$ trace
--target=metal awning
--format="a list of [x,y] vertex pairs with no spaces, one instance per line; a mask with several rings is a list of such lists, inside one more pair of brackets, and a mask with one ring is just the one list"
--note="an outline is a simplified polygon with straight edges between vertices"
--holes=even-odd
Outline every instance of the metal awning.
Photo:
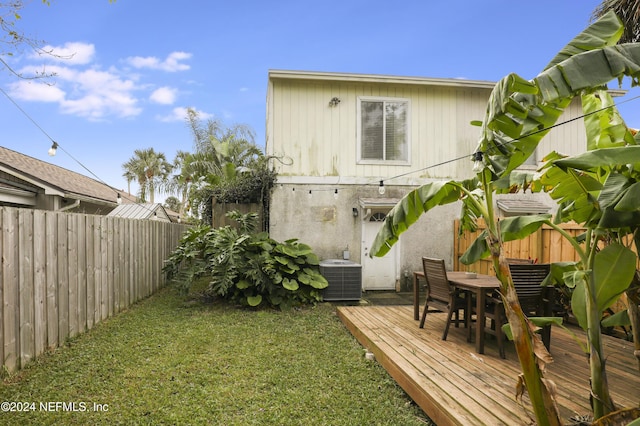
[[364,208],[381,208],[388,207],[390,208],[396,205],[401,199],[395,198],[360,198],[359,201],[360,206]]
[[497,203],[498,208],[508,215],[522,215],[535,214],[548,213],[551,208],[545,204],[539,201],[527,199],[499,199]]

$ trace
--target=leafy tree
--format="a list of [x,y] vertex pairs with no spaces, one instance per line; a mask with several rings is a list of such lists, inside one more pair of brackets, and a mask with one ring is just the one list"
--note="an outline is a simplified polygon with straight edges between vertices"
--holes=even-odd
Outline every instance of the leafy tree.
[[135,177],[139,186],[139,196],[142,202],[146,202],[148,194],[150,203],[154,203],[156,188],[161,187],[165,184],[172,169],[172,165],[167,161],[165,155],[156,151],[152,148],[146,149],[138,149],[134,151],[133,157],[123,164],[123,176],[130,182],[131,177]]
[[179,212],[179,217],[183,218],[189,209],[189,195],[194,183],[198,178],[195,161],[193,154],[181,150],[177,152],[173,162],[173,173],[164,186],[165,192],[175,194],[179,196],[175,211]]
[[[514,185],[529,184],[518,177],[515,169],[531,155],[541,139],[551,128],[573,97],[583,95],[583,108],[589,112],[590,98],[607,94],[601,90],[610,80],[631,75],[632,84],[637,84],[640,71],[640,45],[632,44],[615,45],[623,30],[621,21],[610,11],[569,43],[535,79],[529,81],[512,74],[502,79],[493,90],[482,125],[480,141],[474,158],[478,166],[476,178],[462,182],[453,181],[429,183],[407,194],[390,212],[371,249],[373,255],[384,255],[403,232],[425,212],[437,206],[461,200],[463,207],[461,229],[475,230],[475,218],[486,218],[487,229],[472,245],[461,261],[471,263],[485,256],[491,256],[496,274],[501,283],[500,291],[523,373],[518,389],[526,388],[539,425],[559,425],[560,421],[550,382],[544,378],[544,365],[553,360],[535,332],[536,326],[522,312],[502,249],[503,242],[523,237],[535,231],[544,223],[555,226],[548,215],[511,218],[497,222],[495,218],[493,192],[510,191]],[[598,309],[610,302],[601,302],[599,297],[609,299],[628,287],[634,267],[626,248],[616,246],[600,256],[593,250],[586,257],[579,278],[582,282],[583,310],[588,325],[587,342],[589,346],[591,373],[591,393],[595,418],[603,417],[613,409],[608,389],[599,322]],[[611,118],[611,109],[591,111],[594,117],[586,123],[590,147],[597,140],[605,140],[619,129]],[[610,284],[606,279],[612,268],[620,268],[619,282],[615,291],[601,291]],[[627,139],[626,130],[616,135],[624,144]],[[574,248],[581,250],[578,242],[573,240]],[[567,193],[567,203],[573,194]]]
[[170,187],[172,191],[182,190],[183,203],[200,216],[205,223],[210,223],[212,214],[212,200],[215,199],[219,202],[256,202],[262,204],[264,212],[268,211],[269,192],[275,180],[275,174],[269,167],[265,157],[254,141],[255,135],[249,127],[242,125],[226,127],[218,120],[200,121],[196,110],[188,109],[187,122],[193,136],[195,153],[178,153],[175,163],[180,172],[175,174]]
[[181,208],[181,204],[179,199],[178,198],[173,196],[170,196],[165,199],[164,207],[175,212],[176,212]]

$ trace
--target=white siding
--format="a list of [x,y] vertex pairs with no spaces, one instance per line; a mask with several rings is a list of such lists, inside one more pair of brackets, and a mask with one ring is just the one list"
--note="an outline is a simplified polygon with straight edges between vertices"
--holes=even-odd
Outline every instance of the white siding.
[[[429,180],[469,178],[473,175],[470,157],[476,148],[481,128],[471,125],[471,120],[483,120],[493,84],[486,82],[469,82],[461,80],[404,79],[395,77],[276,72],[274,77],[270,75],[267,99],[267,154],[282,158],[273,162],[278,172],[278,184],[272,194],[270,213],[270,234],[277,240],[296,238],[312,247],[323,258],[339,257],[348,245],[353,261],[361,262],[362,242],[363,199],[400,199],[417,186]],[[410,101],[411,109],[409,123],[410,142],[409,165],[358,164],[357,133],[357,103],[359,97],[405,98]],[[420,256],[427,255],[444,258],[449,266],[453,260],[453,221],[459,214],[460,205],[456,203],[428,211],[402,238],[398,272],[403,277],[420,268]],[[566,154],[580,153],[585,149],[585,133],[581,119],[552,130],[539,147],[537,158],[540,159],[554,148]],[[559,120],[564,121],[581,115],[581,109],[576,101]],[[386,194],[378,194],[378,180],[385,180]],[[335,96],[341,100],[337,106],[331,107],[328,102]],[[358,217],[353,216],[353,208],[360,212]],[[401,278],[403,285],[409,286],[408,280]]]
[[[286,80],[273,80],[271,84],[268,119],[273,124],[268,133],[268,154],[287,157],[292,160],[292,165],[279,165],[278,173],[282,176],[335,176],[365,178],[387,178],[411,172],[412,177],[448,178],[457,176],[460,171],[470,167],[469,162],[456,162],[425,170],[421,169],[472,153],[477,141],[478,128],[469,124],[472,119],[482,119],[490,90],[464,88],[406,85],[394,85]],[[410,165],[357,164],[357,104],[359,96],[400,98],[409,99],[411,103],[410,130]],[[335,107],[329,106],[329,101],[336,96],[342,101]]]

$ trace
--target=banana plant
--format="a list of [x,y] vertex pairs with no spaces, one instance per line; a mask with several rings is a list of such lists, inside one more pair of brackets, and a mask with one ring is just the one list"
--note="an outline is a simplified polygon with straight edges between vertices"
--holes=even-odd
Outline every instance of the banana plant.
[[[568,159],[554,152],[549,155],[540,180],[541,188],[534,184],[533,189],[545,189],[559,204],[556,222],[573,221],[584,224],[588,231],[581,237],[584,242],[584,248],[578,252],[581,259],[576,270],[566,272],[562,280],[572,290],[571,307],[580,325],[587,333],[589,363],[591,372],[591,393],[597,397],[593,400],[594,416],[598,418],[614,410],[615,406],[609,393],[601,335],[601,319],[604,311],[625,292],[631,301],[629,318],[633,321],[634,329],[638,328],[639,318],[634,299],[637,292],[636,255],[623,244],[625,236],[632,236],[637,249],[640,236],[640,200],[638,191],[640,187],[640,147],[617,110],[609,93],[602,90],[583,94],[582,100],[588,144],[586,153]],[[635,332],[636,357],[640,352],[640,342]]]
[[[391,210],[373,244],[371,255],[383,256],[405,231],[425,212],[440,205],[462,200],[461,229],[474,229],[474,219],[484,217],[487,224],[487,232],[473,244],[469,255],[462,261],[471,262],[479,254],[491,254],[496,275],[501,282],[501,293],[522,371],[522,378],[518,388],[526,387],[538,425],[561,425],[550,382],[544,378],[544,367],[552,359],[534,332],[535,327],[524,315],[518,301],[508,267],[503,255],[502,244],[505,240],[505,222],[517,225],[517,221],[496,221],[493,209],[493,193],[510,184],[511,173],[529,157],[574,97],[592,93],[599,94],[609,81],[629,76],[635,86],[640,75],[640,44],[615,45],[623,31],[621,21],[612,13],[608,13],[576,37],[531,81],[511,73],[497,83],[489,99],[486,114],[481,124],[480,140],[473,158],[478,166],[476,178],[468,181],[431,183],[410,192]],[[594,389],[594,416],[599,417],[610,412],[608,390],[605,385]],[[591,114],[601,121],[599,133],[605,141],[607,132],[614,133],[617,129],[609,125],[607,110],[597,110]],[[518,231],[523,236],[545,223],[551,223],[549,218],[542,217],[531,221]],[[597,365],[604,372],[604,362]],[[574,241],[576,249],[581,249],[578,243]],[[593,278],[585,275],[584,280]]]

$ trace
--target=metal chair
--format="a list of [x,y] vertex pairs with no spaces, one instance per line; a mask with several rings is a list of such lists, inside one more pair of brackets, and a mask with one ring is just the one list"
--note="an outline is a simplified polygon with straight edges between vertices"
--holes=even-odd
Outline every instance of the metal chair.
[[463,310],[463,316],[466,326],[468,321],[466,295],[460,292],[448,281],[444,260],[426,257],[422,259],[424,273],[427,284],[426,299],[419,327],[423,328],[429,308],[434,308],[439,311],[447,312],[447,319],[445,329],[443,333],[442,340],[446,339],[451,322],[455,322],[455,326],[458,327],[460,319],[458,311]]

